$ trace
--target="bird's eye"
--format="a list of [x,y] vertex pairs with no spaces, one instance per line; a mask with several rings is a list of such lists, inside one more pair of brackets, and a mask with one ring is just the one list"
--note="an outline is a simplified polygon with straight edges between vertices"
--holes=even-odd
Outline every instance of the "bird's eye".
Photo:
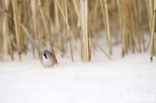
[[44,55],[47,60],[47,55],[45,53]]

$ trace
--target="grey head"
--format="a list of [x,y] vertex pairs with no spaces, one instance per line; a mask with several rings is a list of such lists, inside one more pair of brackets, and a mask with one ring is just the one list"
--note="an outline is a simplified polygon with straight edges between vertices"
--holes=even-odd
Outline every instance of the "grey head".
[[47,50],[45,50],[43,51],[43,55],[44,55],[46,59],[49,59],[47,58],[51,56],[51,52]]

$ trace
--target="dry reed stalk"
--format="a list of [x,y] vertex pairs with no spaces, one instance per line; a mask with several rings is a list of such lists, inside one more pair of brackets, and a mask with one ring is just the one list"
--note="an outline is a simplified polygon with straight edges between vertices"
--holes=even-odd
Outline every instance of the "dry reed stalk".
[[[70,48],[70,55],[71,55],[72,62],[74,61],[74,58],[73,58],[73,50],[72,50],[71,37],[70,38],[69,29],[68,28],[65,29],[67,30],[67,34],[69,38],[69,48]],[[68,21],[68,13],[67,13],[67,0],[65,0],[65,17],[67,22]],[[67,27],[67,26],[66,26]]]
[[63,17],[64,22],[65,21],[67,28],[69,31],[69,33],[73,41],[75,48],[80,56],[81,58],[81,53],[80,52],[77,44],[75,39],[74,35],[70,29],[68,22],[65,17],[64,13],[60,5],[59,1],[56,0],[56,4],[58,5],[58,9],[59,8],[61,13]]
[[[25,37],[22,31],[22,29],[20,25],[21,25],[22,19],[22,1],[18,1],[18,20],[19,32],[21,44],[21,51],[24,51],[24,53],[26,53],[25,42],[24,37]],[[21,53],[20,51],[20,56],[21,54]]]
[[[33,39],[35,38],[32,37],[33,34],[30,33],[26,27],[22,24],[21,25],[21,26],[27,38],[30,42],[31,44],[35,46],[35,48],[38,48],[36,49],[40,52],[39,53],[43,51],[44,50],[44,46],[38,41]],[[56,47],[54,45],[53,49],[58,52],[62,54],[63,55],[64,55],[68,58],[70,57],[68,56]]]
[[[106,24],[107,40],[109,50],[109,54],[113,53],[112,52],[112,45],[111,40],[110,27],[109,19],[108,8],[108,3],[107,2],[109,1],[105,0],[104,1],[103,3],[103,0],[100,0],[101,10],[102,8],[103,22],[107,21],[105,22],[107,23],[103,23]],[[104,4],[104,5],[103,6],[103,4]]]
[[67,55],[63,52],[57,48],[55,47],[53,47],[54,51],[57,52],[61,53],[63,55],[68,58],[72,58],[71,57]]
[[153,23],[152,21],[151,35],[151,45],[150,56],[150,60],[153,61],[153,57],[155,54],[155,37],[156,31],[155,33],[156,27],[156,13],[154,12],[156,9],[156,1],[154,1],[154,10],[152,10],[153,12],[153,21],[152,19]]
[[153,0],[148,0],[149,10],[149,18],[150,16],[149,25],[150,31],[151,31],[153,19],[153,4],[152,6],[153,2],[152,4]]
[[55,13],[55,31],[54,35],[55,33],[54,37],[54,44],[56,41],[55,40],[58,40],[56,38],[56,34],[60,33],[60,29],[59,20],[58,9],[58,5],[55,4],[57,4],[56,1],[58,0],[54,0],[54,1],[55,6],[54,4],[55,8],[54,6]]
[[[64,40],[63,41],[64,36],[63,38],[63,33],[61,33],[61,27],[62,29],[61,25],[62,27],[62,22],[59,11],[59,8],[57,4],[58,0],[54,0],[55,8],[55,16],[56,14],[55,19],[55,30],[54,34],[53,38],[54,36],[54,41],[51,43],[54,43],[53,46],[57,46],[56,45],[61,48],[61,51],[65,53]],[[63,55],[61,54],[61,56],[65,56]],[[64,26],[64,23],[63,24]]]
[[77,0],[72,0],[76,13],[78,18],[77,27],[80,27],[81,25],[81,19],[80,12],[78,6],[79,8]]
[[154,26],[155,30],[153,31],[155,32],[154,36],[155,34],[154,38],[155,50],[155,55],[156,53],[156,0],[155,0],[153,4],[154,6],[154,12],[153,10],[155,17],[155,28]]
[[141,36],[140,36],[142,44],[143,49],[144,53],[146,49],[145,44],[144,34],[143,31],[144,33],[143,27],[143,23],[142,12],[141,11],[142,5],[145,1],[144,0],[141,2],[142,1],[138,1],[138,8],[139,20],[140,32]]
[[124,42],[122,38],[123,34],[122,35],[123,29],[123,15],[122,11],[123,11],[121,7],[122,7],[122,5],[120,1],[121,0],[117,0],[117,4],[118,12],[119,23],[120,29],[119,27],[121,36],[122,50],[122,54],[120,55],[124,56],[124,49],[123,42]]
[[108,9],[108,5],[107,0],[105,0],[104,3],[105,10],[106,20],[106,26],[107,30],[106,28],[107,34],[107,38],[109,50],[109,54],[112,54],[112,45],[111,40],[110,27],[109,18]]
[[[149,31],[151,34],[151,23],[152,15],[152,11],[151,13],[152,9],[151,4],[152,4],[150,0],[145,0],[145,1],[147,12],[148,16],[147,14],[148,20],[148,25]],[[149,40],[147,45],[145,49],[146,52],[150,46],[151,41]]]
[[137,22],[135,22],[136,27],[136,31],[137,37],[136,35],[138,42],[138,51],[141,52],[142,52],[141,47],[141,36],[140,29],[139,20],[140,22],[139,17],[140,16],[139,13],[138,8],[139,8],[137,4],[138,4],[138,0],[136,4],[136,1],[134,0],[134,1],[134,9],[135,17]]
[[[99,0],[96,0],[96,2],[94,3],[94,6],[92,12],[89,12],[89,14],[88,15],[90,15],[90,16],[88,16],[89,21],[92,21],[92,23],[91,22],[88,22],[88,25],[91,25],[92,24],[92,26],[89,26],[89,28],[91,28],[91,29],[89,29],[89,33],[90,33],[90,30],[92,30],[93,35],[95,35],[95,33],[97,32],[97,28],[99,28],[99,26],[98,25],[100,24],[98,23],[97,18],[99,18],[99,15],[98,14],[100,14],[100,13],[97,13],[99,7]],[[96,13],[97,13],[97,14]],[[96,14],[96,15],[95,15]]]
[[105,26],[105,16],[104,11],[105,13],[104,8],[103,0],[100,0],[100,5],[102,13],[102,18],[104,26]]
[[22,24],[21,25],[21,26],[23,30],[23,31],[25,34],[25,35],[29,41],[34,47],[35,45],[35,47],[38,51],[42,51],[43,45],[31,36],[35,34],[30,33],[26,27]]
[[[46,39],[45,43],[46,42],[47,47],[49,47],[51,51],[53,49],[54,45],[51,41],[51,29],[50,24],[51,26],[50,21],[50,9],[49,11],[50,7],[49,4],[50,6],[50,4],[48,0],[47,0],[45,5],[46,5],[47,8],[45,12],[44,11],[42,7],[41,1],[39,0],[38,0],[38,4],[41,16],[41,19],[43,24],[43,28],[45,32],[44,33]],[[60,47],[65,48],[63,46]]]
[[121,35],[122,45],[122,58],[125,54],[126,50],[126,26],[127,12],[127,0],[125,0],[124,3],[123,17],[122,28],[122,35],[121,33],[122,37]]
[[21,31],[19,18],[21,14],[19,13],[18,12],[18,8],[19,10],[18,6],[18,2],[19,1],[16,0],[12,1],[12,5],[14,16],[14,20],[15,30],[16,38],[17,46],[19,54],[19,59],[21,62],[21,40],[20,42],[21,36]]
[[83,40],[83,50],[82,54],[84,58],[85,56],[85,59],[83,58],[85,61],[90,61],[91,57],[90,59],[91,55],[90,57],[89,45],[89,41],[88,28],[88,1],[86,0],[80,0],[81,15],[81,37],[83,38],[82,42]]
[[98,48],[99,47],[109,60],[112,60],[110,56],[111,55],[108,55],[106,51],[97,43]]
[[127,37],[129,40],[128,44],[129,50],[131,47],[131,49],[134,54],[135,50],[135,45],[134,32],[133,31],[134,29],[132,25],[134,24],[133,20],[133,16],[131,12],[132,10],[130,7],[131,4],[130,3],[127,9],[128,15],[127,19],[128,21],[127,26],[128,24],[128,37]]
[[[9,53],[10,55],[12,60],[14,60],[13,50],[12,43],[10,35],[9,34],[8,39],[9,37],[8,42]],[[19,54],[20,59],[21,61],[21,56]]]
[[84,1],[82,0],[80,0],[80,12],[81,20],[80,18],[81,22],[81,33],[80,37],[81,45],[81,60],[85,60],[85,54],[84,49],[85,51],[84,47],[85,48],[84,46],[85,40],[84,41],[85,37],[85,8]]
[[[38,22],[38,9],[36,3],[37,5],[37,1],[35,0],[31,0],[31,8],[32,14],[32,18],[33,22],[32,20],[33,24],[32,22],[33,26],[33,32],[34,36],[38,38],[39,37],[39,33]],[[37,48],[33,47],[33,49],[34,57],[37,58],[39,57],[39,54]]]
[[[41,15],[42,20],[43,24],[43,26],[45,30],[47,37],[49,37],[50,31],[48,29],[48,23],[47,19],[44,14],[41,6],[42,5],[40,0],[38,0],[38,4]],[[34,16],[36,14],[35,12]],[[36,30],[36,32],[37,32],[37,31]]]
[[8,18],[7,13],[9,4],[9,0],[4,1],[4,0],[2,2],[4,10],[3,13],[3,19],[2,26],[3,24],[2,28],[3,26],[2,31],[2,36],[3,40],[2,38],[3,41],[2,44],[3,42],[2,47],[2,54],[9,54],[8,42],[9,40],[8,39],[9,33],[8,22]]
[[127,37],[129,41],[127,42],[128,48],[129,49],[131,49],[134,54],[135,51],[135,47],[136,47],[135,43],[136,45],[135,40],[135,34],[137,34],[135,31],[135,20],[134,22],[135,18],[135,14],[133,12],[132,14],[133,8],[129,8],[131,7],[132,4],[133,6],[133,2],[131,5],[129,2],[129,6],[127,5],[126,7],[127,11],[126,9],[127,13],[127,25],[126,23],[127,27],[126,28],[128,29],[127,32],[128,30],[127,34],[128,32]]
[[[49,37],[47,38],[49,41],[50,49],[52,49],[54,45],[53,41],[54,41],[53,35],[55,34],[52,32],[52,26],[51,28],[52,24],[53,21],[51,19],[51,6],[52,2],[48,0],[50,2],[47,2],[48,8],[47,14],[48,12],[47,16],[47,20],[48,24],[47,22],[48,27]],[[64,52],[64,51],[63,50],[63,52]]]
[[74,7],[77,15],[78,20],[77,23],[77,27],[81,29],[80,39],[81,53],[81,60],[84,60],[84,55],[83,57],[84,51],[83,52],[84,49],[83,40],[83,36],[81,35],[83,30],[82,29],[82,22],[81,9],[82,9],[81,6],[81,0],[79,3],[79,0],[72,0],[73,2]]
[[[131,11],[130,8],[130,4],[128,0],[124,0],[122,6],[123,4],[123,9],[120,8],[121,2],[118,1],[118,8],[119,10],[118,12],[121,18],[119,18],[121,35],[122,49],[121,57],[122,55],[122,57],[126,54],[127,54],[130,49],[132,49],[132,52],[134,52],[135,42],[133,34],[134,36],[133,32],[132,21]],[[121,9],[122,12],[120,12]]]
[[122,18],[121,11],[121,7],[120,0],[117,0],[118,13],[119,21],[120,29],[119,27],[120,31],[121,33],[122,27]]
[[[138,32],[138,35],[139,35],[139,48],[141,53],[142,52],[142,48],[141,48],[141,42],[143,46],[143,49],[145,49],[145,46],[143,41],[144,41],[144,36],[142,32],[143,30],[142,30],[142,17],[141,17],[141,12],[140,11],[141,11],[141,2],[140,1],[137,1],[137,3],[138,5],[137,6],[138,8],[137,14],[138,14],[138,30],[139,32]],[[142,2],[143,2],[143,1]]]
[[90,61],[91,59],[91,55],[90,51],[89,40],[88,27],[88,0],[85,0],[85,38],[86,52],[86,61]]
[[[133,14],[131,14],[130,10],[128,10],[129,12],[128,20],[129,22],[128,21],[129,27],[129,31],[128,29],[129,36],[129,40],[130,38],[129,44],[131,47],[132,53],[136,52],[135,51],[135,40],[134,35],[135,37],[134,33],[134,29],[133,24],[135,24],[133,21]],[[132,10],[132,9],[131,8],[131,10]]]

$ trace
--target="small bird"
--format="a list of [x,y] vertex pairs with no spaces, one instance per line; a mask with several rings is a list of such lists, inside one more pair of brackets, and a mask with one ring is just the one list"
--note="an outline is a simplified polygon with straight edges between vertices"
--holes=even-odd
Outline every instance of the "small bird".
[[51,51],[45,50],[42,48],[44,47],[41,42],[36,40],[35,38],[33,39],[32,35],[34,34],[30,35],[31,34],[26,27],[22,24],[21,23],[21,28],[22,26],[24,33],[25,31],[26,36],[28,39],[32,44],[32,45],[36,45],[35,46],[38,50],[40,53],[40,58],[41,64],[45,67],[51,67],[56,64],[57,64],[57,61],[54,50]]
[[47,50],[45,50],[41,53],[40,58],[41,64],[45,67],[51,67],[56,64],[57,64],[57,61],[54,51],[51,51],[51,52]]

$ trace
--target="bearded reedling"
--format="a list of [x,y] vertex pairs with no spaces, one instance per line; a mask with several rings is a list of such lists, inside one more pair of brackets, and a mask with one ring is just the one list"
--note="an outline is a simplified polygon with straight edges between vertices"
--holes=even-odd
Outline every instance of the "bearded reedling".
[[54,51],[51,51],[51,52],[47,50],[45,50],[41,53],[40,58],[41,64],[45,67],[51,67],[56,64],[57,64],[57,61]]
[[26,36],[28,39],[32,44],[32,45],[36,46],[36,47],[38,50],[39,51],[41,64],[45,67],[51,67],[58,63],[56,58],[54,50],[50,51],[49,51],[45,49],[43,49],[43,45],[38,41],[33,39],[33,37],[29,34],[31,34],[26,27],[22,24],[21,25],[22,27],[26,35]]

